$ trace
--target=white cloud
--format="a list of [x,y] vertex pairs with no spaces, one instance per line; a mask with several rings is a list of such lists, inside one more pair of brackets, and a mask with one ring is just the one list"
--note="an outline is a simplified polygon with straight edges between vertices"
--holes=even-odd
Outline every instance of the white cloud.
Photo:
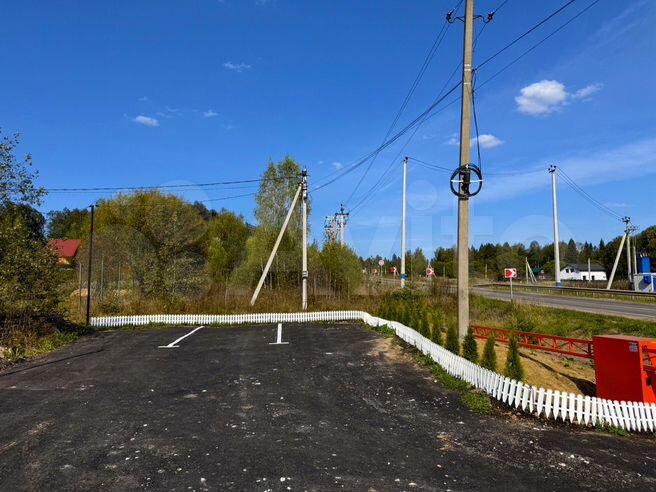
[[230,61],[228,61],[223,64],[224,67],[228,69],[236,72],[239,73],[243,72],[245,70],[249,70],[253,67],[252,66],[243,62],[239,63],[233,63]]
[[344,166],[341,162],[335,161],[336,162],[332,162],[332,166],[337,170],[339,170],[343,168]]
[[210,118],[215,117],[219,114],[218,113],[211,109],[209,109],[203,113],[203,116],[206,118]]
[[604,86],[600,83],[596,83],[587,86],[576,91],[571,95],[572,99],[586,99],[588,98],[600,90]]
[[592,84],[577,90],[573,93],[568,92],[564,84],[555,80],[543,80],[525,87],[520,90],[520,94],[515,99],[519,111],[525,114],[534,115],[543,115],[551,113],[565,106],[570,100],[583,99],[587,99],[600,90],[604,86],[600,83]]
[[459,138],[458,138],[457,134],[453,134],[445,143],[447,145],[459,146],[460,144]]
[[149,101],[149,97],[147,96],[143,96],[139,98],[140,103],[141,102],[145,102]]
[[[478,142],[482,148],[493,148],[503,144],[503,141],[493,135],[489,134],[481,134],[478,138]],[[477,142],[477,138],[472,138],[471,143],[472,145],[476,145]]]
[[525,87],[520,90],[520,95],[514,98],[518,106],[519,111],[526,114],[535,115],[550,113],[564,105],[568,98],[568,94],[563,84],[554,80],[544,80]]
[[156,127],[159,126],[159,122],[156,118],[148,117],[150,116],[139,115],[133,119],[134,122],[143,125],[152,127]]

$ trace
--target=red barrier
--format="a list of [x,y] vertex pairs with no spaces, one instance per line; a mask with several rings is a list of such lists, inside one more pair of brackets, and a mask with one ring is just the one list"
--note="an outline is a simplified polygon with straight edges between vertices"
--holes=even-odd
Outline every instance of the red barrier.
[[508,344],[511,335],[516,335],[520,346],[545,351],[584,358],[593,359],[593,345],[591,340],[578,339],[574,338],[549,335],[495,328],[471,325],[475,337],[483,339],[487,339],[491,333],[494,337],[496,342]]

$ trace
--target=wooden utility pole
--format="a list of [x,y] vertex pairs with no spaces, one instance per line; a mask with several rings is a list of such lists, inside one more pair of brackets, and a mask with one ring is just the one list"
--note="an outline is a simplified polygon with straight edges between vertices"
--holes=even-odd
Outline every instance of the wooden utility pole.
[[[461,181],[459,185],[461,194],[458,200],[458,233],[457,256],[457,284],[458,306],[458,334],[462,338],[466,335],[469,325],[469,198],[463,193],[469,185]],[[472,72],[472,53],[474,10],[474,0],[466,0],[464,24],[464,37],[463,58],[460,139],[460,157],[459,162],[461,168],[469,168],[470,162],[471,120]]]

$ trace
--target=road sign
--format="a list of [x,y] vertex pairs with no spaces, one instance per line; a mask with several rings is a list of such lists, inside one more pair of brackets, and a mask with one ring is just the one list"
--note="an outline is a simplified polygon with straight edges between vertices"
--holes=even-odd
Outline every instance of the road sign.
[[378,271],[375,267],[373,270],[373,274],[377,274],[378,272]]
[[508,279],[517,278],[517,269],[515,268],[505,268],[504,271],[504,275],[505,279]]
[[380,259],[378,262],[379,266],[381,266],[381,268],[384,264],[384,260]]
[[397,268],[394,266],[391,267],[391,272],[394,274],[398,273],[397,272]]
[[434,275],[434,269],[430,267],[429,267],[427,268],[426,269],[426,276],[430,276]]

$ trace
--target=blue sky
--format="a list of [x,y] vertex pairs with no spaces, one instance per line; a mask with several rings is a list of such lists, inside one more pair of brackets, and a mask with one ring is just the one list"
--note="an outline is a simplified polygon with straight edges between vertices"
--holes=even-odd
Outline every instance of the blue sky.
[[[209,182],[259,177],[269,159],[279,160],[289,153],[309,169],[311,186],[378,147],[454,1],[400,1],[198,0],[191,2],[169,0],[98,2],[24,0],[3,6],[3,74],[0,84],[0,125],[5,132],[21,131],[23,152],[32,152],[43,187],[135,186]],[[603,0],[477,92],[477,106],[486,184],[480,195],[472,200],[471,242],[552,240],[549,164],[555,163],[599,201],[644,227],[654,224],[653,190],[656,185],[655,50],[656,3],[646,0],[619,2]],[[399,144],[382,151],[352,201],[347,201],[366,166],[313,194],[312,236],[322,239],[324,215],[335,212],[343,201],[352,208],[393,162],[396,168],[372,193],[365,206],[354,210],[346,238],[361,255],[398,253],[401,202]],[[448,175],[413,165],[409,168],[409,247],[430,249],[455,243],[456,200],[448,190]],[[421,126],[402,154],[450,168],[457,167],[459,110],[457,101]],[[561,5],[564,1],[525,2],[509,0],[479,37],[474,66]],[[622,224],[591,206],[562,182],[558,184],[562,237],[594,242],[620,234]],[[445,38],[396,128],[400,129],[429,105],[461,59],[462,25],[457,23],[448,27]],[[578,0],[557,17],[478,71],[480,84],[593,1]],[[50,194],[42,209],[87,206],[98,194]],[[236,210],[252,220],[253,198],[247,197],[206,204]],[[188,199],[213,199],[250,192],[251,187],[188,193]],[[501,5],[501,0],[478,0],[475,11],[484,13]]]

